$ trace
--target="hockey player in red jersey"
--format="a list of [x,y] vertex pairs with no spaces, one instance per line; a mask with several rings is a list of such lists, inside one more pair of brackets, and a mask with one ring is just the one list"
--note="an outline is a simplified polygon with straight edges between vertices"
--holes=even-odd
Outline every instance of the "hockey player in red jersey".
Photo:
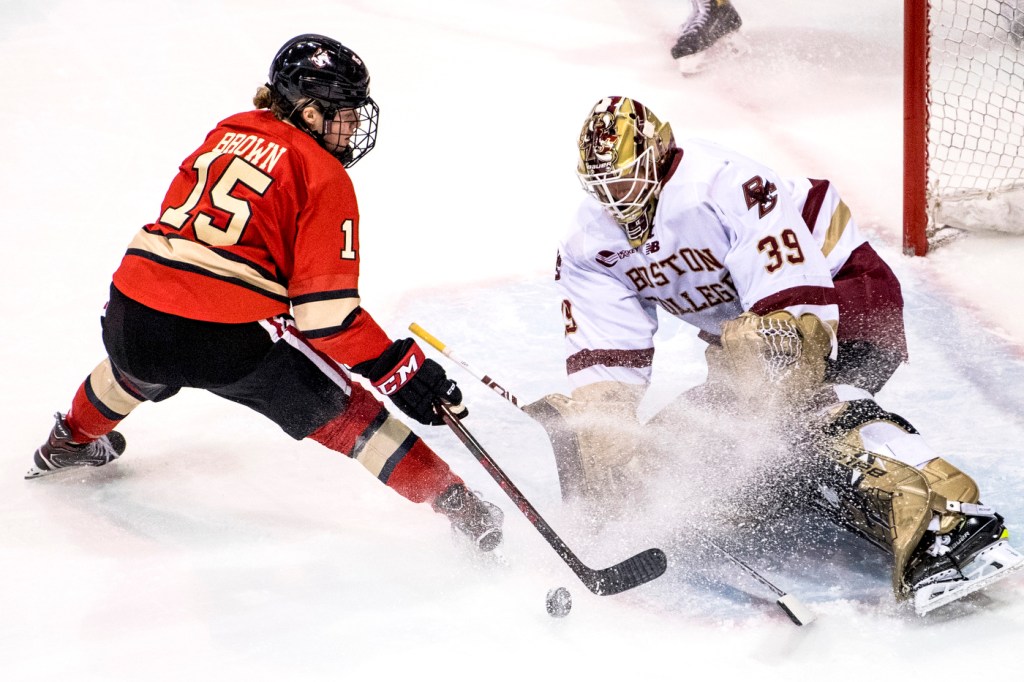
[[423,424],[442,424],[434,407],[442,401],[464,417],[460,387],[410,339],[392,341],[360,304],[358,284],[360,258],[359,211],[348,169],[375,146],[379,108],[369,94],[369,72],[360,58],[336,40],[309,33],[288,41],[273,59],[267,84],[257,90],[255,109],[223,119],[181,165],[163,201],[158,219],[137,232],[114,276],[101,330],[108,355],[81,384],[66,415],[58,414],[51,435],[36,452],[27,479],[74,467],[107,465],[125,451],[125,439],[114,428],[141,402],[166,400],[184,387],[202,388],[264,414],[295,439],[309,438],[355,459],[382,482],[413,502],[428,502],[485,551],[501,542],[502,512],[470,490],[425,443],[350,377],[349,370],[362,376],[410,417]]
[[[977,589],[1024,561],[1009,545],[1002,517],[981,503],[977,483],[932,450],[908,421],[880,407],[873,398],[907,356],[899,282],[860,231],[846,204],[829,181],[782,177],[765,165],[707,141],[688,140],[677,146],[671,127],[634,99],[607,96],[593,107],[580,130],[578,175],[588,195],[559,251],[556,278],[563,300],[567,373],[573,396],[552,395],[544,399],[576,428],[576,461],[559,469],[577,472],[580,480],[564,487],[583,496],[615,500],[632,471],[644,469],[645,445],[672,441],[658,438],[658,430],[699,428],[694,413],[738,414],[741,421],[760,416],[802,435],[791,443],[826,461],[825,470],[847,474],[816,480],[812,489],[836,509],[837,520],[893,553],[893,587],[898,597],[911,596],[923,612]],[[708,379],[640,427],[635,413],[651,379],[659,310],[696,326],[707,345]]]

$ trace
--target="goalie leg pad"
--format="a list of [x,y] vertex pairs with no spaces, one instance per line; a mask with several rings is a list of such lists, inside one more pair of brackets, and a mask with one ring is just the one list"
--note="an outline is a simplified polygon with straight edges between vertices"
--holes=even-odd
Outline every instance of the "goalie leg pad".
[[851,433],[859,433],[860,428],[872,422],[881,421],[889,422],[906,433],[917,434],[917,430],[907,421],[898,415],[888,412],[871,399],[860,399],[847,401],[833,409],[831,418],[824,428],[825,435],[836,437],[846,437]]
[[579,441],[576,433],[570,426],[560,410],[554,404],[568,397],[557,394],[551,394],[524,406],[523,411],[540,424],[545,430],[551,442],[563,501],[571,502],[586,496],[585,478]]
[[[980,510],[978,486],[972,478],[942,458],[936,457],[917,432],[905,419],[883,410],[872,400],[851,400],[832,410],[830,421],[822,430],[832,445],[828,455],[848,472],[853,491],[846,496],[842,522],[890,550],[894,557],[893,586],[898,598],[908,595],[905,580],[906,569],[927,530],[939,536],[949,533],[964,521],[964,509]],[[887,520],[888,539],[871,518]]]
[[826,500],[831,499],[840,521],[875,544],[890,551],[893,556],[893,589],[896,596],[903,596],[903,576],[911,555],[925,534],[933,515],[932,495],[926,478],[922,472],[899,461],[871,453],[848,443],[836,442],[828,456],[845,472],[845,480],[838,482],[845,490],[822,489]]
[[600,382],[576,390],[572,398],[558,394],[550,394],[523,409],[543,425],[551,438],[564,499],[606,500],[622,495],[625,489],[624,480],[629,478],[627,469],[633,462],[639,430],[636,414],[636,408],[643,388],[615,382]]
[[927,479],[934,498],[932,502],[933,506],[939,513],[936,533],[941,535],[950,533],[963,519],[963,514],[958,511],[952,511],[948,502],[959,503],[953,506],[959,509],[962,504],[976,505],[979,501],[980,492],[976,482],[969,476],[940,457],[930,461],[921,468],[922,473]]

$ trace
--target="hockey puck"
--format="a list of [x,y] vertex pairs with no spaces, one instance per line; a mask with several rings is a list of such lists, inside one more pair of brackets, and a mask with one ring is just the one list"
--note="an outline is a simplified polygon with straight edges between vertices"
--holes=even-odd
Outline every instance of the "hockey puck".
[[546,599],[546,608],[547,612],[550,616],[558,618],[566,616],[571,611],[572,605],[572,600],[570,592],[564,587],[557,587],[548,591]]

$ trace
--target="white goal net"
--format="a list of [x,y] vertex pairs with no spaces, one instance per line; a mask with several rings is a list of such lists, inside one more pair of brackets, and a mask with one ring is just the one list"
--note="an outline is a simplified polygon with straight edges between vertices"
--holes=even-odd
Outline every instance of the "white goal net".
[[991,230],[1024,234],[1024,21],[1024,0],[930,0],[928,19],[928,85],[927,182],[929,238],[934,241],[945,227],[963,230]]

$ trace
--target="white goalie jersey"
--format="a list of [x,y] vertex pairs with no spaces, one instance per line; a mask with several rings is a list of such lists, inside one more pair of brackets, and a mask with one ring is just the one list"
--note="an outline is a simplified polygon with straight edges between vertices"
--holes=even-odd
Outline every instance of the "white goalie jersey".
[[[638,247],[631,246],[623,230],[594,199],[588,196],[579,210],[576,224],[561,244],[555,273],[563,300],[568,377],[573,389],[600,381],[646,384],[650,379],[659,308],[697,327],[704,339],[714,343],[724,322],[748,310],[761,315],[783,309],[797,317],[810,312],[835,328],[840,319],[832,278],[864,240],[841,216],[837,230],[828,225],[833,216],[846,208],[826,183],[816,199],[809,180],[784,181],[774,171],[746,157],[709,142],[690,139],[676,153],[660,196],[650,237]],[[813,227],[820,211],[825,225],[813,235],[808,226]]]

